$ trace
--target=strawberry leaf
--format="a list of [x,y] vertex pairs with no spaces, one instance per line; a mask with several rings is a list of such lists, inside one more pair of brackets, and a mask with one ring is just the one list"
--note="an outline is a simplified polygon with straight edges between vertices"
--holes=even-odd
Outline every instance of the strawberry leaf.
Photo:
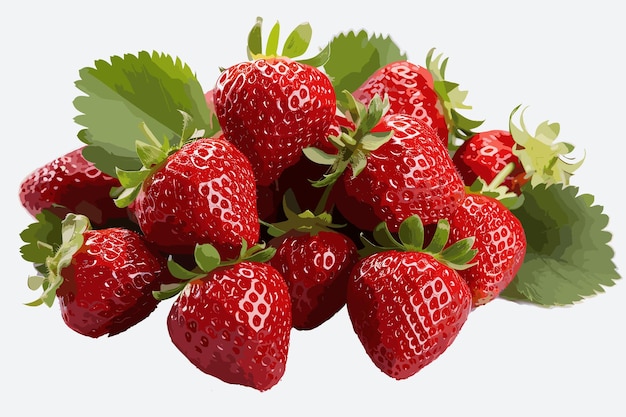
[[338,101],[342,103],[345,99],[343,91],[353,92],[365,82],[375,71],[392,62],[406,59],[406,54],[401,52],[399,48],[391,38],[369,34],[362,30],[357,33],[353,31],[335,36],[330,42],[330,55],[324,66],[325,71],[331,79],[336,92]]
[[603,206],[593,205],[594,197],[588,194],[580,194],[577,187],[560,184],[534,186],[527,184],[521,189],[525,197],[523,205],[512,211],[522,223],[526,235],[527,249],[525,260],[516,277],[500,296],[506,299],[518,301],[526,301],[545,306],[569,305],[604,291],[604,287],[613,285],[620,277],[612,260],[614,253],[609,245],[612,235],[605,229],[608,224],[608,216],[603,213]]
[[[115,167],[127,170],[137,170],[142,165],[137,155],[135,142],[145,136],[142,129],[143,122],[159,140],[164,138],[173,145],[185,140],[183,129],[187,127],[192,131],[202,131],[208,137],[220,129],[215,116],[208,107],[201,86],[190,68],[179,59],[163,53],[141,51],[136,55],[112,56],[109,62],[97,59],[94,66],[81,69],[75,86],[85,94],[74,99],[74,106],[81,114],[75,117],[75,122],[84,127],[78,134],[79,139],[88,144],[83,155],[105,173],[116,176]],[[183,126],[180,116],[181,111],[190,116],[189,126]]]
[[61,227],[61,219],[48,210],[44,210],[35,216],[36,221],[31,224],[19,234],[25,244],[20,249],[21,255],[23,259],[34,264],[36,269],[42,273],[46,273],[45,261],[47,257],[52,256],[56,247],[60,245],[62,240]]

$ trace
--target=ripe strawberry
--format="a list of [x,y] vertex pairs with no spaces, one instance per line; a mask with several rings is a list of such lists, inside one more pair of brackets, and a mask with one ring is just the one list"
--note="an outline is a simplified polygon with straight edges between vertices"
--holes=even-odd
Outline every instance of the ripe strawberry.
[[353,175],[354,171],[352,167],[348,168],[343,176],[343,192],[336,193],[336,204],[338,209],[347,220],[365,230],[371,230],[383,220],[392,232],[397,231],[400,223],[412,214],[417,214],[425,224],[432,224],[451,215],[464,197],[464,185],[449,155],[448,151],[432,129],[420,120],[412,116],[403,114],[385,115],[372,132],[393,131],[392,138],[368,154],[366,164],[357,175]]
[[433,77],[427,68],[405,61],[397,61],[386,65],[378,70],[367,79],[353,94],[356,99],[366,104],[377,94],[381,96],[388,95],[390,107],[388,114],[398,113],[411,115],[423,121],[429,126],[434,129],[437,135],[447,147],[448,139],[448,128],[434,85]]
[[[302,149],[325,137],[336,113],[336,99],[330,78],[316,67],[317,56],[306,64],[293,59],[308,47],[310,39],[303,39],[304,30],[295,30],[290,39],[297,37],[299,42],[287,43],[281,56],[276,54],[276,45],[270,48],[268,39],[267,55],[261,54],[260,41],[249,44],[250,61],[238,63],[224,70],[217,80],[213,95],[216,114],[226,138],[237,146],[250,159],[258,184],[266,186],[276,180],[285,169],[300,160]],[[260,18],[251,32],[250,40],[254,34],[260,35]],[[278,23],[273,31],[278,35]]]
[[512,281],[523,262],[527,245],[524,230],[519,220],[499,201],[489,196],[478,194],[468,194],[461,205],[449,219],[450,225],[450,235],[453,241],[475,236],[475,247],[478,251],[475,258],[476,264],[469,268],[458,272],[468,284],[471,290],[473,307],[483,305],[497,297],[502,290]]
[[29,286],[32,290],[43,286],[43,296],[28,304],[34,306],[44,303],[50,307],[58,299],[63,320],[71,329],[83,335],[96,338],[106,334],[110,336],[123,332],[143,320],[156,308],[158,301],[152,293],[171,278],[166,266],[166,259],[160,254],[136,232],[119,227],[92,230],[87,217],[70,213],[62,222],[63,243],[55,252],[51,245],[39,244],[42,251],[48,250],[50,254],[46,261],[47,276],[36,275],[29,278]]
[[268,232],[273,237],[268,244],[276,249],[276,253],[268,262],[282,274],[289,288],[291,298],[293,327],[300,330],[309,330],[319,326],[336,314],[345,305],[347,280],[351,269],[359,257],[355,243],[347,235],[332,229],[339,226],[332,224],[331,216],[326,212],[316,215],[308,209],[301,213],[299,208],[291,209],[287,200],[296,198],[292,192],[286,194],[284,210],[287,220],[270,225]]
[[429,247],[423,248],[423,226],[417,216],[411,216],[400,225],[398,242],[383,225],[376,229],[375,235],[383,246],[378,247],[364,240],[368,250],[352,270],[348,286],[347,307],[353,328],[370,359],[382,372],[398,380],[410,377],[439,357],[453,342],[467,319],[471,310],[471,294],[466,283],[454,268],[463,268],[476,252],[470,249],[473,239],[458,240],[449,250],[442,250],[448,238],[446,220],[441,220]]
[[45,210],[49,210],[62,219],[69,213],[83,214],[88,217],[94,226],[101,227],[117,222],[122,223],[130,219],[127,210],[116,206],[110,194],[112,189],[120,186],[119,181],[96,168],[92,162],[86,160],[83,156],[81,147],[55,159],[30,173],[22,182],[20,186],[19,198],[23,206],[31,215],[35,216]]
[[513,153],[515,142],[510,132],[503,130],[491,130],[477,133],[464,142],[454,153],[453,160],[464,181],[465,185],[471,186],[477,178],[481,178],[487,183],[491,183],[502,170],[510,163],[514,164],[513,171],[507,175],[502,184],[519,195],[521,186],[527,182],[526,174],[518,158]]
[[457,109],[470,109],[471,107],[463,103],[468,92],[459,90],[459,84],[445,80],[445,71],[447,64],[447,58],[442,61],[442,54],[433,59],[434,48],[426,56],[426,66],[421,66],[405,60],[390,63],[379,69],[352,93],[356,99],[366,104],[376,95],[388,97],[390,106],[388,114],[408,114],[420,119],[433,129],[445,146],[454,148],[456,138],[466,139],[472,133],[472,129],[480,126],[483,122],[470,120],[459,113]]
[[178,295],[166,320],[171,341],[189,361],[202,371],[227,383],[243,385],[262,391],[269,389],[277,383],[285,372],[289,346],[291,324],[291,306],[287,286],[278,271],[265,262],[273,252],[273,247],[262,251],[260,246],[253,247],[237,260],[222,264],[217,250],[210,245],[197,245],[195,255],[198,266],[192,272],[170,262],[172,271],[182,282],[173,286],[164,286],[163,292],[156,294],[160,299]]
[[[241,247],[241,238],[252,245],[259,240],[259,228],[254,177],[249,161],[233,144],[220,137],[216,138],[201,138],[185,143],[178,150],[160,149],[153,145],[150,152],[140,151],[139,155],[146,169],[134,172],[118,171],[118,177],[127,190],[116,200],[121,206],[133,202],[133,212],[142,231],[148,240],[154,243],[166,253],[192,253],[196,243],[212,243],[225,258],[236,257]],[[155,159],[150,157],[154,154],[159,154]]]

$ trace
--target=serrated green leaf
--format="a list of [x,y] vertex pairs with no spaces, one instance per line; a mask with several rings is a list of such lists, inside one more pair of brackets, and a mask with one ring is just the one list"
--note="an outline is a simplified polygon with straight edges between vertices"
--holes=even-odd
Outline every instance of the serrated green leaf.
[[[53,248],[58,246],[62,243],[61,226],[61,219],[49,210],[44,210],[35,216],[35,221],[20,233],[20,237],[25,244],[20,249],[21,255],[24,260],[37,264],[44,264],[47,257],[53,255]],[[45,245],[40,244],[44,241]]]
[[605,287],[613,285],[620,277],[612,260],[614,253],[609,244],[613,235],[605,229],[608,224],[608,216],[603,213],[603,206],[592,205],[593,199],[586,195],[578,195],[578,187],[555,184],[548,186],[543,184],[533,187],[527,183],[522,189],[524,196],[524,204],[513,212],[523,225],[527,241],[527,250],[524,262],[512,283],[501,293],[501,297],[513,300],[522,300],[546,306],[568,305],[604,291]]
[[80,69],[80,77],[75,86],[84,94],[74,99],[74,106],[80,113],[75,119],[76,123],[86,128],[79,131],[79,139],[88,145],[82,154],[101,170],[114,177],[116,167],[126,170],[138,170],[142,165],[136,153],[135,142],[144,137],[140,125],[144,122],[157,138],[167,138],[172,145],[178,144],[183,134],[183,126],[179,110],[191,115],[190,131],[204,130],[206,135],[211,135],[219,130],[219,126],[213,126],[214,117],[207,105],[203,90],[191,69],[179,59],[163,53],[142,51],[135,55],[111,56],[110,61],[96,60],[94,66]]
[[359,87],[376,71],[391,62],[408,59],[406,55],[402,52],[391,38],[374,35],[370,36],[366,31],[362,30],[357,33],[352,31],[335,36],[330,42],[330,57],[324,65],[325,71],[329,76],[337,93],[337,99],[340,103],[345,101],[342,91],[346,90],[353,92]]

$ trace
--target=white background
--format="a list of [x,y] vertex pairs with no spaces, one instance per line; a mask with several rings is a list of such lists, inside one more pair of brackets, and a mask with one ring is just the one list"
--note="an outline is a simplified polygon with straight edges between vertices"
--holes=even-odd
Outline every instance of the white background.
[[57,307],[24,307],[35,295],[25,284],[32,267],[20,258],[20,232],[31,220],[17,200],[19,182],[33,169],[79,146],[72,101],[79,92],[74,86],[79,69],[115,55],[155,50],[175,55],[190,65],[205,88],[212,87],[220,68],[245,60],[246,36],[257,15],[264,17],[266,30],[278,19],[285,33],[303,21],[311,22],[314,33],[312,48],[320,47],[341,31],[364,29],[388,35],[420,65],[431,46],[450,57],[447,76],[469,91],[470,117],[486,120],[484,128],[506,128],[509,112],[519,104],[528,105],[527,122],[530,128],[547,119],[561,123],[560,138],[586,150],[587,160],[572,181],[585,192],[594,194],[609,216],[616,265],[624,270],[626,245],[623,206],[624,101],[626,97],[623,41],[626,33],[617,2],[598,0],[585,6],[556,6],[550,1],[488,2],[480,1],[412,2],[410,7],[391,2],[273,2],[110,1],[106,2],[26,1],[3,6],[0,19],[2,131],[5,145],[2,164],[4,260],[0,368],[0,414],[5,416],[62,415],[70,416],[187,415],[333,416],[338,415],[510,415],[573,415],[626,416],[624,397],[626,292],[624,281],[573,307],[547,309],[497,300],[473,312],[454,344],[436,361],[408,380],[396,382],[383,374],[370,362],[352,331],[345,309],[323,326],[310,332],[293,332],[287,371],[278,385],[264,393],[224,383],[198,371],[170,344],[164,320],[171,304],[165,301],[150,318],[123,335],[94,340],[80,336],[64,326]]

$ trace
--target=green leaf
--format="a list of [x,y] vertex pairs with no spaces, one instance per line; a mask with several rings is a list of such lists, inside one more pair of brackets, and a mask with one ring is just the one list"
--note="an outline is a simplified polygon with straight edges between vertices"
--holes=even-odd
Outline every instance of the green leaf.
[[188,127],[191,131],[203,131],[208,137],[220,129],[207,105],[202,88],[191,69],[179,59],[163,53],[141,51],[137,55],[129,54],[111,57],[109,62],[102,60],[95,61],[94,67],[87,67],[80,70],[80,77],[75,86],[85,94],[74,99],[74,106],[80,113],[75,119],[76,123],[84,127],[78,134],[79,139],[88,145],[83,155],[105,173],[114,176],[116,167],[126,170],[137,170],[142,166],[136,151],[136,140],[144,138],[142,123],[158,138],[166,138],[172,146],[180,143],[184,128],[180,115],[181,110],[192,118]]
[[209,272],[216,268],[220,264],[221,260],[219,253],[213,245],[209,244],[203,244],[199,245],[196,245],[194,252],[194,257],[196,263],[201,270],[205,272]]
[[569,305],[604,291],[605,287],[613,285],[620,277],[612,260],[615,251],[609,246],[612,234],[605,230],[609,220],[601,205],[593,205],[593,196],[586,194],[580,195],[578,187],[555,184],[551,185],[541,184],[535,187],[527,183],[522,189],[524,205],[512,211],[522,224],[526,235],[527,249],[525,260],[513,282],[501,293],[501,297],[512,300],[521,300],[547,306]]
[[303,149],[304,155],[310,160],[318,164],[325,165],[330,165],[334,164],[337,158],[337,155],[332,155],[325,152],[317,148],[313,147],[307,147]]
[[21,255],[24,260],[37,264],[44,264],[47,257],[54,255],[54,248],[58,247],[62,242],[61,225],[61,219],[49,210],[44,210],[35,216],[35,221],[20,233],[20,237],[25,244],[20,249]]
[[391,62],[407,59],[406,54],[402,53],[394,41],[388,37],[369,35],[366,31],[362,30],[357,33],[353,31],[335,36],[330,42],[330,57],[324,65],[325,72],[329,75],[337,94],[337,100],[342,102],[346,99],[342,92],[346,90],[353,92],[359,87],[376,71]]
[[399,226],[398,235],[402,244],[411,250],[419,251],[423,249],[424,237],[424,226],[419,216],[413,215],[405,219]]
[[304,23],[297,26],[288,36],[283,47],[282,55],[291,58],[299,57],[305,53],[309,46],[312,35],[312,30],[309,23]]
[[280,31],[280,25],[277,21],[272,28],[268,37],[266,49],[266,55],[271,56],[276,56],[277,54],[279,41]]
[[248,46],[247,44],[248,58],[252,61],[256,55],[262,54],[263,50],[262,43],[262,24],[263,20],[261,17],[257,17],[255,24],[250,31],[248,35]]

